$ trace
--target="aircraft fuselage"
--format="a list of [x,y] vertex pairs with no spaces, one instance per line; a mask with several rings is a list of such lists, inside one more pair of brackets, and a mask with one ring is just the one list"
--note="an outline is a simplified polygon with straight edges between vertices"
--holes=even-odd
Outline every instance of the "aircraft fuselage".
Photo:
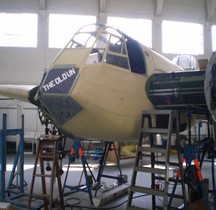
[[[158,72],[164,72],[178,70],[182,69],[174,65],[167,59],[161,56],[154,51],[142,45],[119,31],[106,26],[100,26],[96,31],[86,31],[82,29],[75,35],[65,48],[61,51],[50,65],[43,79],[35,98],[40,107],[49,117],[56,126],[56,127],[70,135],[71,134],[78,137],[89,139],[128,141],[136,140],[140,121],[140,115],[143,110],[150,110],[154,108],[153,104],[148,100],[145,90],[145,85],[148,78],[151,74]],[[79,38],[84,35],[88,37],[84,46]]]

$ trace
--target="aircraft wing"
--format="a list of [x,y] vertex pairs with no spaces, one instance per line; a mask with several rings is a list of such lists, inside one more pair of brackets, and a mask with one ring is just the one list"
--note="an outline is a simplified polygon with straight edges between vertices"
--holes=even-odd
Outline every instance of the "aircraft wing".
[[7,84],[3,85],[0,85],[0,95],[16,99],[24,102],[29,102],[27,103],[31,102],[28,100],[28,94],[30,90],[36,86],[37,85],[12,85]]

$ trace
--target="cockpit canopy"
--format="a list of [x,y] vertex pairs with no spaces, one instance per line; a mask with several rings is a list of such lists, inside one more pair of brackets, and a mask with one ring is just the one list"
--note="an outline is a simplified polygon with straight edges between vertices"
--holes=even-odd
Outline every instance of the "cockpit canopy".
[[128,69],[135,73],[144,74],[146,73],[145,58],[143,52],[139,43],[135,40],[126,35],[120,31],[111,27],[103,25],[97,24],[88,25],[81,28],[73,37],[67,45],[66,48],[91,48],[89,56],[87,60],[87,64],[93,64],[102,62],[107,64],[114,65],[126,69]]

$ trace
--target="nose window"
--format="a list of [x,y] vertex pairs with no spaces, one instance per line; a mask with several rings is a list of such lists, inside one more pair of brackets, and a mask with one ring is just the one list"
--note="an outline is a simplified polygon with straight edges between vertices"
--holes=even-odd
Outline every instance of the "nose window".
[[87,60],[87,63],[90,64],[102,62],[124,68],[129,69],[128,58],[125,44],[124,40],[112,34],[100,34],[97,39],[91,51]]
[[96,48],[93,48],[89,55],[88,60],[87,58],[87,63],[90,64],[100,63],[102,61],[103,55],[104,50]]
[[126,53],[126,48],[125,43],[121,38],[111,35],[108,44],[108,48],[106,54],[104,58],[104,62],[113,65],[118,66],[124,68],[129,69],[128,58],[128,57]]
[[98,25],[96,28],[95,26],[93,31],[88,28],[90,27],[84,27],[73,37],[71,41],[68,45],[68,47],[77,48],[87,48],[90,50],[89,55],[86,62],[88,64],[93,64],[102,62],[117,66],[123,68],[130,69],[130,66],[128,57],[128,53],[126,47],[126,41],[124,35],[117,30],[114,29],[110,27],[102,26]]
[[110,38],[109,47],[110,48],[108,48],[110,52],[118,53],[122,54],[126,54],[126,50],[125,48],[124,41],[122,39],[112,36]]
[[109,64],[118,66],[124,68],[128,69],[129,68],[128,64],[128,60],[127,57],[119,56],[120,55],[111,54],[107,53],[106,58],[105,56],[104,62]]

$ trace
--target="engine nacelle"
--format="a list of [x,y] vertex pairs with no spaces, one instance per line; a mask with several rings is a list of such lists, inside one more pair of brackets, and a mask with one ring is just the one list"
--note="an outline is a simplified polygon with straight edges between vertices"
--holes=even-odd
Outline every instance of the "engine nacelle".
[[[216,120],[216,52],[214,52],[208,64],[206,71],[189,71],[166,73],[162,73],[154,74],[150,76],[146,83],[145,89],[148,97],[151,102],[158,108],[163,108],[181,110],[182,119],[181,120],[181,131],[186,125],[186,116],[191,113],[197,115],[205,115],[203,116],[211,115],[215,122]],[[159,124],[161,121],[159,118],[158,120]]]
[[215,122],[216,120],[216,52],[214,52],[207,66],[206,75],[205,73],[204,87],[205,97],[207,106],[211,115]]

